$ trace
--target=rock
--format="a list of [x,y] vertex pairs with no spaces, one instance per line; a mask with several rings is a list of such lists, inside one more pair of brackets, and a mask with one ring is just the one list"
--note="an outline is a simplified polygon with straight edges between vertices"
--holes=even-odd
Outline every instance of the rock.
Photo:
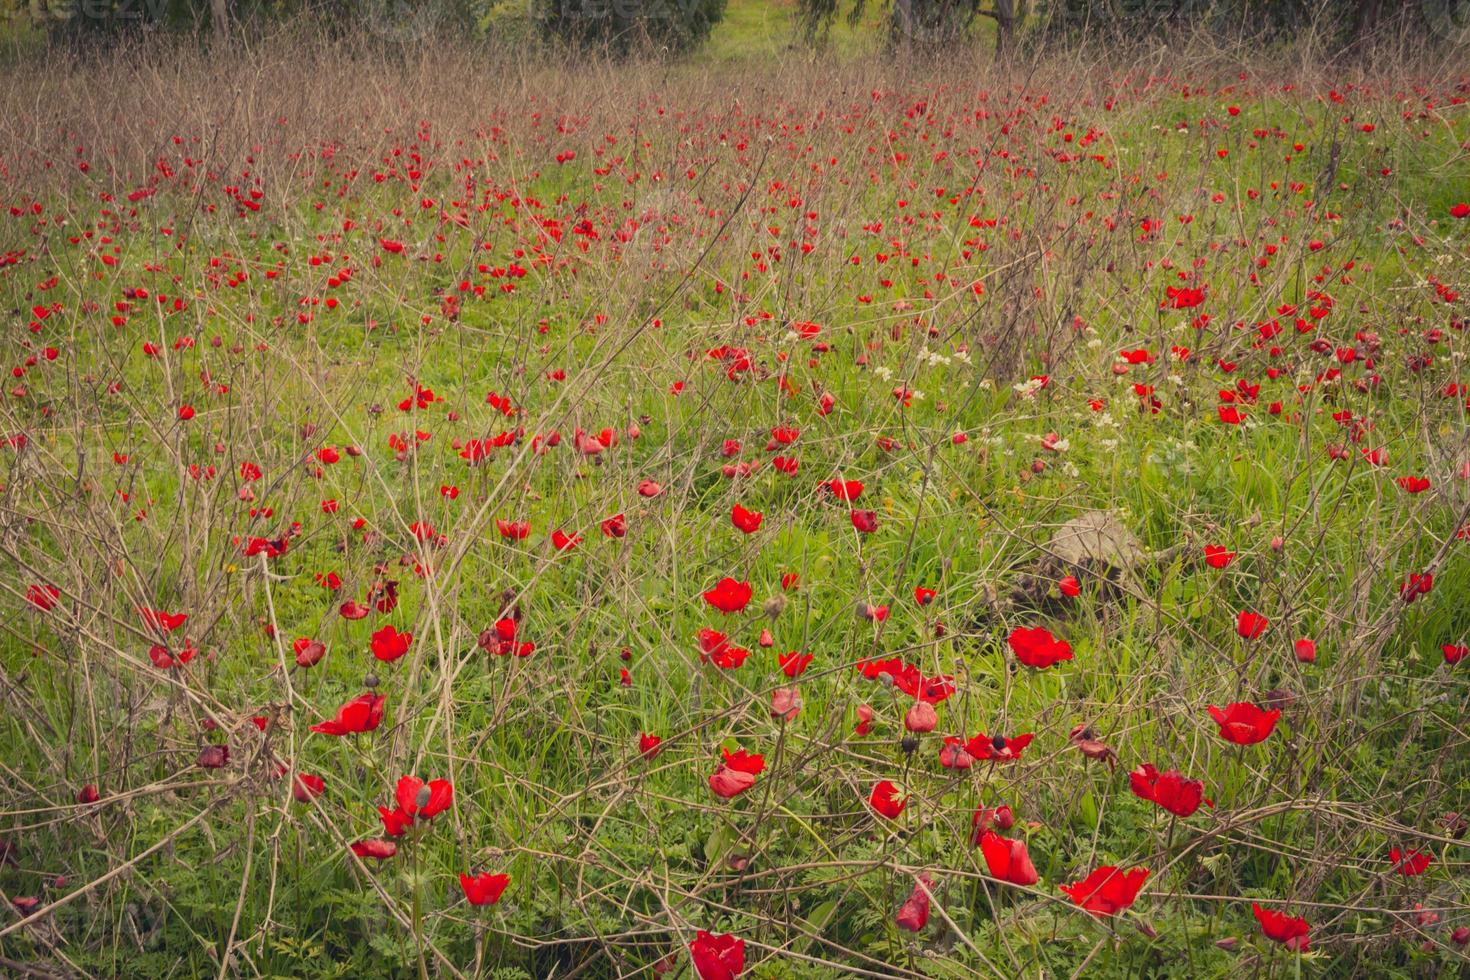
[[1131,571],[1148,559],[1148,554],[1138,540],[1112,512],[1099,510],[1085,513],[1063,524],[1053,536],[1046,549],[1051,555],[1069,565],[1085,566],[1094,563],[1100,563],[1115,569]]

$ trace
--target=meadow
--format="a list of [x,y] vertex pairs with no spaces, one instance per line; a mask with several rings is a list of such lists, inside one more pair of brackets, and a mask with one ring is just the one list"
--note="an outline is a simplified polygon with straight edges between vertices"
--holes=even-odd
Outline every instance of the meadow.
[[0,66],[0,286],[10,375],[0,413],[0,972],[15,977],[1431,977],[1467,974],[1470,739],[1465,719],[1470,623],[1470,63],[1427,53],[1333,66],[1309,50],[1102,49],[930,61],[781,49],[663,64],[546,61],[462,45],[370,45],[286,33],[272,42],[201,49],[159,42],[92,57],[29,53]]

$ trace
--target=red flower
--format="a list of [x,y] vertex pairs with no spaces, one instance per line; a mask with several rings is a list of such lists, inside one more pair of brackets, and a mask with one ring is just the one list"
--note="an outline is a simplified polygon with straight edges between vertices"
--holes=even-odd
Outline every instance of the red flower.
[[901,907],[896,916],[896,924],[900,927],[916,933],[925,928],[930,912],[930,891],[933,887],[933,881],[926,875],[921,874],[916,877],[916,883],[910,895]]
[[28,587],[26,594],[27,601],[41,611],[51,611],[60,595],[60,591],[56,586],[47,584],[43,585],[34,584]]
[[1396,482],[1406,493],[1417,494],[1428,490],[1432,484],[1429,478],[1417,476],[1407,475],[1396,478]]
[[1266,938],[1281,943],[1291,950],[1304,952],[1309,950],[1309,926],[1305,918],[1293,917],[1277,911],[1264,909],[1257,903],[1252,903],[1253,912]]
[[722,756],[724,760],[724,765],[734,770],[756,775],[762,772],[765,767],[763,755],[759,754],[752,754],[743,749],[737,749],[734,753],[722,748]]
[[916,587],[914,593],[917,604],[921,606],[926,606],[930,605],[936,596],[936,590],[920,587]]
[[727,635],[707,627],[701,629],[697,635],[697,639],[701,653],[701,662],[707,662],[710,658],[719,654],[729,646]]
[[917,699],[905,714],[904,719],[905,728],[910,732],[921,734],[933,731],[937,724],[938,719],[936,710],[931,703]]
[[360,858],[373,858],[381,861],[395,856],[397,852],[397,845],[394,841],[380,839],[355,842],[350,845],[353,852]]
[[139,609],[139,613],[145,625],[164,632],[171,632],[181,627],[188,618],[187,614],[179,613],[175,614],[143,607]]
[[567,535],[562,529],[558,528],[551,534],[551,540],[554,547],[557,551],[565,551],[573,549],[582,541],[581,536],[576,534],[571,535]]
[[1205,561],[1211,567],[1217,569],[1224,569],[1237,557],[1235,552],[1228,551],[1225,547],[1217,545],[1205,545],[1204,549]]
[[341,736],[351,733],[361,733],[374,730],[378,727],[382,719],[386,696],[365,693],[342,705],[339,709],[334,719],[311,726],[311,731],[332,736]]
[[944,738],[939,754],[940,765],[947,768],[970,769],[974,762],[974,758],[965,750],[964,740],[958,737],[949,736]]
[[1402,601],[1406,604],[1413,603],[1419,596],[1429,594],[1433,584],[1433,575],[1429,573],[1412,573],[1400,586],[1399,594]]
[[325,783],[323,777],[305,773],[298,773],[293,781],[292,792],[297,802],[304,804],[309,802],[311,798],[318,796],[324,791]]
[[1080,595],[1081,589],[1080,583],[1076,577],[1072,575],[1068,575],[1058,580],[1057,584],[1059,591],[1062,595],[1070,598],[1074,598]]
[[709,776],[708,781],[710,788],[716,795],[726,799],[732,798],[748,790],[755,784],[756,778],[754,774],[733,769],[722,764]]
[[1257,613],[1249,611],[1242,611],[1238,614],[1236,627],[1238,633],[1242,638],[1250,640],[1256,639],[1265,633],[1269,626],[1269,619]]
[[1172,286],[1166,286],[1166,299],[1160,303],[1161,308],[1184,309],[1196,307],[1202,304],[1204,300],[1204,292],[1203,288],[1181,287]]
[[751,654],[747,648],[726,644],[721,646],[719,650],[711,656],[710,660],[717,667],[724,670],[731,670],[739,668]]
[[1129,774],[1132,792],[1141,799],[1153,802],[1165,810],[1179,817],[1187,817],[1196,812],[1202,801],[1213,807],[1213,802],[1203,797],[1203,781],[1186,779],[1178,770],[1171,769],[1161,773],[1151,764],[1145,763]]
[[990,830],[992,823],[999,830],[1003,831],[1011,829],[1014,825],[1015,820],[1013,811],[1009,805],[1003,804],[994,808],[980,807],[975,810],[972,816],[972,844],[978,846],[985,833]]
[[689,946],[695,972],[700,980],[735,980],[745,969],[744,942],[731,934],[715,935],[701,929]]
[[307,637],[300,637],[294,641],[293,648],[297,665],[303,668],[309,668],[319,663],[326,653],[326,646],[318,640]]
[[1027,666],[1039,669],[1048,668],[1061,661],[1073,659],[1072,649],[1066,641],[1056,639],[1045,627],[1019,628],[1012,631],[1008,639],[1008,645],[1018,661]]
[[397,783],[395,797],[400,810],[406,817],[427,820],[447,809],[452,804],[453,788],[449,780],[437,779],[426,782],[416,776],[403,776]]
[[886,818],[891,820],[897,818],[905,808],[907,800],[896,785],[890,781],[884,780],[876,784],[870,794],[869,802],[873,809]]
[[403,656],[408,650],[412,640],[412,632],[398,633],[391,624],[387,624],[371,635],[371,651],[376,659],[386,662],[391,662]]
[[1315,662],[1316,656],[1316,644],[1312,639],[1308,638],[1297,639],[1294,645],[1294,652],[1297,660],[1304,663],[1310,663]]
[[501,537],[508,540],[523,540],[530,534],[530,525],[528,521],[515,522],[496,519],[496,526]]
[[619,513],[602,521],[600,525],[604,537],[621,538],[626,535],[626,521],[624,513]]
[[639,740],[639,751],[642,756],[646,758],[652,759],[660,752],[662,739],[660,736],[644,733],[640,733]]
[[713,588],[703,593],[704,600],[715,608],[727,614],[734,613],[744,609],[751,599],[753,591],[749,582],[735,580],[729,577],[724,577]]
[[862,533],[871,533],[877,530],[878,524],[876,512],[872,511],[855,509],[850,512],[851,523],[856,530]]
[[228,746],[222,745],[207,745],[201,750],[196,763],[202,768],[222,768],[229,763],[229,753]]
[[750,511],[737,503],[732,510],[731,519],[734,526],[743,533],[750,534],[759,529],[763,519],[763,513]]
[[1442,651],[1446,663],[1451,665],[1456,664],[1470,654],[1470,645],[1462,644],[1443,644]]
[[864,485],[861,481],[852,480],[848,481],[843,481],[839,479],[834,479],[820,484],[820,488],[826,490],[839,500],[851,503],[857,501],[863,493]]
[[1237,702],[1229,705],[1223,710],[1211,704],[1208,709],[1220,729],[1220,736],[1233,744],[1247,745],[1259,743],[1270,736],[1281,713],[1277,708],[1267,711],[1249,702]]
[[785,654],[777,654],[778,665],[786,677],[793,679],[801,675],[813,661],[814,655],[792,651]]
[[965,743],[965,751],[975,759],[983,761],[992,760],[1011,762],[1018,761],[1023,751],[1033,741],[1034,733],[1026,733],[1010,739],[998,734],[993,737],[987,737],[983,732],[978,734]]
[[1061,890],[1069,895],[1078,906],[1095,916],[1111,916],[1131,906],[1150,873],[1146,868],[1138,868],[1124,873],[1115,866],[1103,866],[1095,870],[1083,881],[1061,886]]
[[167,647],[160,645],[152,645],[149,651],[150,660],[161,669],[168,669],[185,665],[195,656],[196,652],[191,646],[186,645],[176,654],[172,654]]
[[738,749],[734,753],[722,748],[723,762],[709,778],[710,789],[722,798],[731,798],[749,789],[755,782],[755,777],[765,768],[763,755],[747,753],[745,749]]
[[991,876],[997,879],[1021,886],[1030,886],[1039,882],[1039,877],[1030,858],[1025,841],[1005,838],[991,830],[985,830],[979,836],[979,844]]
[[499,901],[510,880],[509,875],[485,873],[472,876],[468,874],[461,873],[459,880],[466,899],[474,906],[494,905]]
[[384,829],[384,833],[390,837],[399,837],[412,827],[413,821],[411,816],[396,808],[391,809],[380,805],[378,809]]
[[1389,853],[1389,859],[1397,873],[1405,877],[1421,875],[1428,868],[1432,861],[1431,855],[1416,851],[1402,851],[1397,847],[1391,847]]

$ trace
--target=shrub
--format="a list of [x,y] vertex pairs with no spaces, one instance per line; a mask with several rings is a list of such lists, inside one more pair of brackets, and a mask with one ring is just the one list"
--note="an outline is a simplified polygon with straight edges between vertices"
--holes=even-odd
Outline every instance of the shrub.
[[534,15],[544,38],[582,50],[600,50],[620,56],[637,51],[686,52],[701,43],[724,14],[726,0],[534,0]]

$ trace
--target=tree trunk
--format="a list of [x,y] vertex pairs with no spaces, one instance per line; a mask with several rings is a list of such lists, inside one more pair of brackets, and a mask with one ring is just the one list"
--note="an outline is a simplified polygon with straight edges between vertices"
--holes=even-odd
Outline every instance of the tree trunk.
[[1383,0],[1359,0],[1356,13],[1354,29],[1354,43],[1358,45],[1366,44],[1381,22],[1383,9]]
[[218,39],[222,39],[228,34],[229,21],[228,0],[210,0],[210,25],[213,36]]
[[995,0],[995,15],[997,27],[995,54],[997,60],[1001,60],[1008,56],[1013,45],[1013,34],[1015,25],[1016,15],[1014,0]]

